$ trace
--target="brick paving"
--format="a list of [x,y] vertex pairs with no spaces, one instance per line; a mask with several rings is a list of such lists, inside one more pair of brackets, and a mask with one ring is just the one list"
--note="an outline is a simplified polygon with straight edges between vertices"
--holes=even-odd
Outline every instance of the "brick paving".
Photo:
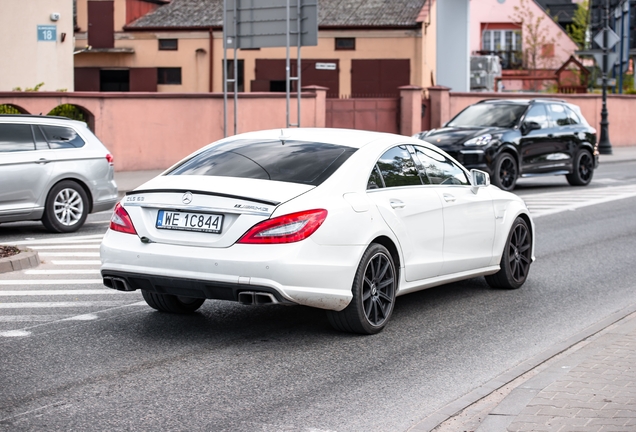
[[589,340],[585,346],[546,369],[514,390],[494,408],[475,431],[479,432],[632,432],[636,432],[636,314],[632,314]]

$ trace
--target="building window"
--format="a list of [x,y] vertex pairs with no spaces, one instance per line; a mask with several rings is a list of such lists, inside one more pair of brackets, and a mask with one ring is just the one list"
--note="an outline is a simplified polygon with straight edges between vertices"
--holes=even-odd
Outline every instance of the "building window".
[[[238,77],[236,81],[238,90],[238,92],[244,92],[244,60],[240,59],[239,58],[237,67],[238,71]],[[227,75],[228,79],[234,79],[234,61],[229,59],[227,61]],[[227,92],[234,92],[234,82],[228,82],[227,87]]]
[[161,50],[178,50],[178,39],[158,39],[158,49]]
[[158,84],[175,85],[181,85],[182,81],[181,68],[157,68],[158,76]]
[[502,69],[513,69],[522,67],[522,57],[521,53],[522,47],[521,31],[517,30],[496,30],[484,30],[482,34],[482,49],[478,54],[485,55],[497,55],[502,59]]
[[355,50],[355,38],[335,38],[335,50]]
[[129,70],[106,69],[102,69],[99,73],[100,73],[100,92],[108,92],[112,91],[116,92],[125,91],[129,91],[129,84],[130,80],[129,77],[130,75]]

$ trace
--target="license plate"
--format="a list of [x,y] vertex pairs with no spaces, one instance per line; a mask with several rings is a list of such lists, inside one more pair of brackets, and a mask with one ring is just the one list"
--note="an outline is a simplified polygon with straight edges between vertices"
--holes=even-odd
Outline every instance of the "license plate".
[[213,233],[220,233],[222,228],[223,215],[215,214],[187,212],[162,210],[159,210],[156,223],[157,229],[164,229],[190,231]]

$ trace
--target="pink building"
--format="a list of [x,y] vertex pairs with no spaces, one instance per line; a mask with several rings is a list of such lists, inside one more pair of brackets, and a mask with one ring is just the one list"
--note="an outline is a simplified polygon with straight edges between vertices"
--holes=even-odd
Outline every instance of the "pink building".
[[[498,54],[502,59],[503,76],[550,76],[579,48],[572,40],[549,12],[544,9],[534,0],[472,0],[470,7],[470,45],[471,55],[488,54]],[[503,80],[507,90],[522,89],[522,81]]]

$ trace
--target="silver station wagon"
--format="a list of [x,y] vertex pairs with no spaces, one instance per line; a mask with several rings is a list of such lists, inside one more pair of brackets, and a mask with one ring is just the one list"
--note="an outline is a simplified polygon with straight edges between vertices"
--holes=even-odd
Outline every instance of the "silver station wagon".
[[0,115],[0,223],[19,221],[41,220],[48,231],[55,232],[74,232],[84,224],[88,214],[111,209],[117,201],[118,193],[114,177],[113,157],[108,150],[90,130],[85,123],[60,117],[25,115]]

